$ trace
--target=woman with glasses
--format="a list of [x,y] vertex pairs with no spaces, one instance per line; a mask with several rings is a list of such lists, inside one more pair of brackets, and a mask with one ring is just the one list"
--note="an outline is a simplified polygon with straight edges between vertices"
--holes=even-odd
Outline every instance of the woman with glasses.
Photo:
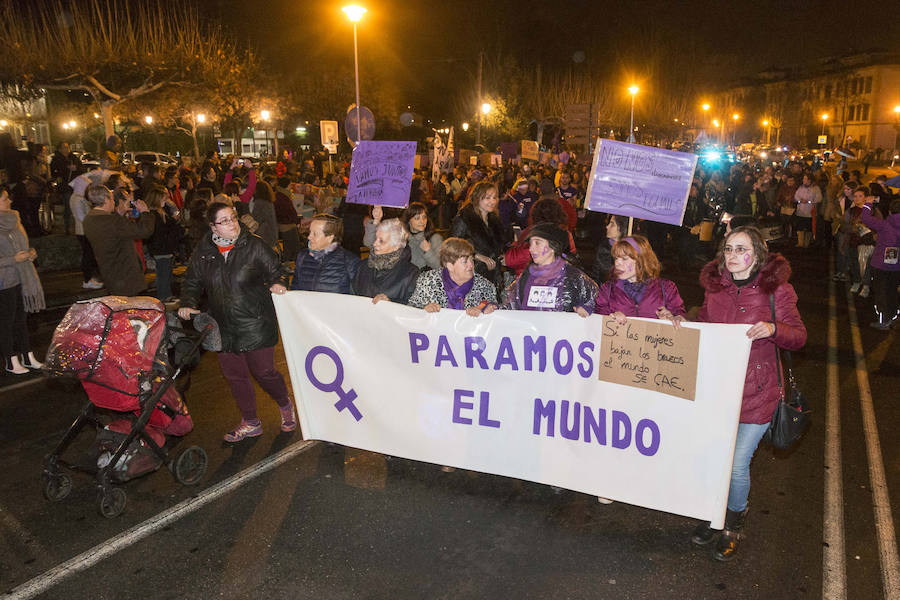
[[210,230],[194,250],[182,285],[181,306],[178,313],[183,320],[199,313],[200,299],[205,291],[207,298],[207,311],[217,324],[222,342],[218,357],[222,372],[228,381],[242,417],[240,424],[224,436],[225,442],[235,442],[262,435],[262,427],[257,415],[256,401],[251,375],[279,406],[282,419],[281,428],[283,432],[294,431],[297,423],[284,379],[274,366],[274,348],[279,338],[275,311],[270,293],[284,294],[286,290],[282,280],[280,260],[274,250],[260,238],[242,227],[233,206],[216,201],[206,210]]
[[784,381],[775,346],[788,350],[797,350],[805,344],[807,333],[797,307],[797,296],[789,280],[792,271],[786,259],[779,254],[769,253],[759,230],[752,226],[735,227],[725,238],[715,259],[706,265],[700,274],[700,282],[705,290],[705,298],[697,320],[712,323],[735,323],[752,325],[746,332],[752,343],[745,381],[729,492],[724,531],[710,529],[708,521],[695,528],[692,538],[694,544],[703,546],[716,542],[713,557],[721,562],[731,560],[735,555],[748,512],[748,498],[750,486],[749,465],[759,442],[767,430],[774,411],[783,391],[779,381]]

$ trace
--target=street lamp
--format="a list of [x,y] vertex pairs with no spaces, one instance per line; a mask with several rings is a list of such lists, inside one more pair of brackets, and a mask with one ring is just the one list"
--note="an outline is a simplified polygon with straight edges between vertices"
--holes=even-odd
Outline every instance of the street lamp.
[[366,9],[357,5],[344,6],[342,10],[347,16],[353,24],[354,44],[354,60],[355,70],[357,125],[357,145],[361,140],[361,111],[359,85],[358,62],[357,25],[366,11]]
[[490,103],[484,102],[481,106],[481,112],[485,115],[489,114],[490,110],[491,111],[492,107]]
[[206,118],[205,114],[201,113],[196,115],[196,119],[197,123],[202,124],[204,123]]
[[734,121],[734,127],[732,133],[732,150],[734,153],[735,147],[735,139],[737,124],[738,119],[739,121],[740,115],[737,113],[733,113],[732,117]]
[[829,117],[830,116],[826,113],[821,115],[822,123],[822,131],[821,135],[825,135],[825,132],[826,122]]
[[469,128],[469,123],[467,122],[463,122],[462,124],[462,128],[464,132],[467,132]]
[[145,122],[147,125],[151,125],[153,122],[153,117],[150,115],[146,115],[144,118]]
[[267,110],[261,110],[260,115],[261,119],[264,123],[264,127],[266,146],[266,154],[270,154],[269,151],[268,128],[268,122],[270,118],[270,112]]
[[635,97],[639,90],[639,86],[633,85],[628,88],[628,90],[631,95],[631,109],[630,128],[630,132],[628,141],[631,143],[635,143],[634,128],[634,101]]
[[765,129],[766,141],[766,145],[770,145],[770,135],[769,122],[766,118],[761,122]]

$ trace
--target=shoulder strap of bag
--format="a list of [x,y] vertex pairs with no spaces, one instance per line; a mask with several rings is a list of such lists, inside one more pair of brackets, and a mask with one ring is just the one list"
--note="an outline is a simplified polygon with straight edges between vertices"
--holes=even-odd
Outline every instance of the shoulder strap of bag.
[[[782,391],[782,399],[784,396],[783,386],[784,388],[781,372],[781,363],[780,350],[777,344],[774,344],[776,356],[776,370],[779,386]],[[772,321],[776,324],[776,318],[774,300],[774,294],[770,294],[769,299]],[[787,351],[785,354],[789,354]]]

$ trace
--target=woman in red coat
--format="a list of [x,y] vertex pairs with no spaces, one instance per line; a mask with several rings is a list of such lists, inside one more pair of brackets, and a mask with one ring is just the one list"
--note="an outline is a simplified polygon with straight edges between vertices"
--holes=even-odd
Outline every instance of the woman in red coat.
[[[716,259],[706,265],[699,276],[705,291],[704,303],[698,315],[698,321],[716,323],[740,323],[752,325],[746,334],[752,341],[744,388],[726,513],[725,528],[722,532],[711,529],[708,522],[700,525],[694,532],[691,540],[698,545],[706,545],[718,540],[713,556],[716,560],[727,561],[734,557],[748,511],[747,502],[750,486],[749,465],[760,440],[765,433],[782,393],[778,373],[781,368],[776,356],[776,346],[788,350],[797,350],[805,344],[807,333],[796,305],[798,297],[789,281],[791,269],[786,259],[779,254],[770,254],[759,230],[751,225],[734,229],[724,240]],[[774,321],[771,301],[774,300]]]

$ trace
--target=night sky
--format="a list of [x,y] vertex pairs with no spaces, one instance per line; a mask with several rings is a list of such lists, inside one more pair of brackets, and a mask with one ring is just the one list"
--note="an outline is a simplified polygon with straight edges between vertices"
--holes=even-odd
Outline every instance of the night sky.
[[[384,68],[417,111],[440,117],[447,110],[448,98],[474,78],[480,49],[492,56],[512,55],[524,66],[542,65],[544,72],[572,69],[614,81],[642,72],[650,49],[692,63],[711,88],[770,68],[814,63],[817,59],[875,48],[900,51],[900,28],[889,2],[792,2],[768,0],[745,2],[702,0],[687,2],[650,0],[617,2],[505,0],[481,1],[359,0],[368,10],[359,28],[361,72],[369,68]],[[217,12],[236,39],[250,42],[277,72],[302,72],[308,62],[352,66],[352,28],[339,9],[346,3],[315,0],[269,0],[260,4],[234,0],[216,0],[204,4],[202,10],[213,17]]]

